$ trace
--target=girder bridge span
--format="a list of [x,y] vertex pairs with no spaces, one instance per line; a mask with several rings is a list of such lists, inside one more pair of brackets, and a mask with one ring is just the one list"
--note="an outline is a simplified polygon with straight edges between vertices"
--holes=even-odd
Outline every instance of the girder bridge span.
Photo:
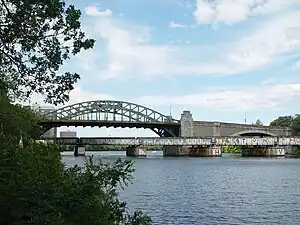
[[70,145],[120,145],[143,146],[300,146],[300,137],[196,137],[198,138],[192,137],[166,137],[162,138],[148,137],[130,138],[132,137],[124,138],[114,138],[102,137],[104,138],[96,137],[92,137],[88,138],[57,138],[53,139],[57,144]]

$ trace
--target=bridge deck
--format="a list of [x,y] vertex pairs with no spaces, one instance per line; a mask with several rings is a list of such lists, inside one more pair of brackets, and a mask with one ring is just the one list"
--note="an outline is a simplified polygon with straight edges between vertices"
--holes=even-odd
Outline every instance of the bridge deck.
[[106,138],[92,137],[90,138],[56,138],[57,144],[64,144],[73,145],[77,144],[88,145],[130,145],[157,146],[165,146],[169,145],[176,146],[207,146],[211,145],[224,146],[273,146],[277,145],[282,146],[300,146],[300,137],[196,137],[189,137],[185,138],[181,137],[177,138],[158,138],[152,137],[148,138],[142,137],[136,138],[132,137],[122,138]]

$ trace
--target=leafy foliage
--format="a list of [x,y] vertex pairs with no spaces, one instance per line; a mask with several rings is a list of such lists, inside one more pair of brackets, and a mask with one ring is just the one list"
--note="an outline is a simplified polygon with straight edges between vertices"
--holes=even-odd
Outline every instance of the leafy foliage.
[[294,116],[290,115],[291,116],[281,116],[276,119],[270,123],[270,126],[276,126],[287,127],[291,128],[292,132],[292,135],[296,135],[294,136],[300,135],[300,114],[295,114]]
[[[83,224],[98,225],[151,225],[151,219],[140,212],[135,212],[132,216],[126,211],[126,202],[122,202],[118,199],[117,190],[118,185],[125,187],[130,180],[133,169],[132,161],[119,161],[109,164],[96,164],[91,160],[87,162],[84,168],[77,167],[67,168],[61,162],[60,149],[55,146],[35,143],[32,138],[40,134],[40,128],[37,124],[38,116],[30,109],[11,103],[14,98],[20,99],[27,98],[34,92],[45,95],[47,103],[58,104],[67,101],[74,84],[79,78],[79,74],[69,72],[58,74],[61,66],[72,55],[76,55],[83,49],[88,49],[93,47],[95,40],[86,38],[81,29],[80,17],[82,13],[72,5],[67,7],[64,0],[0,0],[0,161],[0,224],[11,225],[38,225],[42,224],[55,225],[79,225]],[[18,146],[21,135],[26,144],[22,147]]]
[[241,153],[241,147],[239,146],[223,146],[222,149],[222,153]]
[[[119,160],[110,164],[95,164],[91,158],[86,164],[84,168],[76,167],[67,169],[61,162],[60,149],[55,146],[35,143],[31,137],[40,130],[37,124],[37,115],[30,110],[10,103],[5,91],[0,89],[0,122],[1,126],[0,139],[0,224],[13,225],[23,225],[27,224],[36,225],[44,224],[55,225],[79,225],[83,224],[98,225],[119,225],[123,224],[132,225],[147,225],[151,224],[151,219],[140,212],[135,212],[132,216],[126,211],[126,202],[122,202],[118,199],[117,190],[118,185],[124,187],[130,182],[131,174],[134,170],[132,162]],[[19,146],[19,138],[21,134],[26,143],[23,148]]]
[[8,138],[0,134],[0,149],[6,149],[0,152],[0,224],[28,224],[37,225],[44,224],[55,225],[66,224],[79,225],[83,224],[96,225],[126,224],[130,225],[146,225],[151,224],[150,218],[140,212],[136,212],[131,216],[126,210],[126,203],[118,200],[117,191],[118,185],[126,186],[131,177],[130,174],[134,171],[133,166],[131,161],[125,161],[117,160],[116,162],[108,164],[95,164],[91,158],[86,164],[84,168],[76,167],[66,169],[60,160],[60,155],[58,150],[54,146],[32,143],[22,149],[18,146],[12,145]]
[[0,134],[5,134],[13,138],[15,142],[19,142],[21,134],[25,140],[31,137],[37,137],[40,133],[40,128],[37,123],[39,117],[29,108],[23,107],[20,105],[14,105],[10,103],[5,91],[2,89],[0,89]]
[[67,6],[63,0],[0,0],[0,83],[6,83],[15,98],[28,97],[34,92],[45,95],[46,97],[46,102],[56,104],[62,103],[68,100],[68,94],[73,88],[74,83],[80,78],[79,74],[68,72],[58,75],[60,66],[72,55],[76,55],[83,49],[93,48],[95,40],[85,38],[85,33],[81,31],[81,25],[80,20],[81,12],[72,5]]
[[270,126],[287,127],[291,127],[293,123],[293,116],[281,116],[279,117],[270,123]]
[[261,120],[259,119],[257,119],[255,123],[256,126],[263,126],[263,124]]

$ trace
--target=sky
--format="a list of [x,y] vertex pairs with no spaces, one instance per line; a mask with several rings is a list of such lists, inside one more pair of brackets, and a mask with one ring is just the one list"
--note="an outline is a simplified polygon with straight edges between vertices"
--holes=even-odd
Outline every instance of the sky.
[[[167,115],[171,113],[174,118],[179,119],[183,110],[190,110],[195,120],[217,121],[243,123],[246,115],[247,123],[251,123],[259,119],[266,125],[279,116],[299,113],[300,77],[300,0],[154,0],[150,1],[132,0],[68,0],[67,3],[73,4],[82,11],[82,27],[88,36],[96,40],[95,48],[85,51],[67,61],[63,69],[79,73],[81,77],[70,97],[70,101],[64,105],[91,100],[120,100],[141,104]],[[142,129],[102,128],[60,128],[60,130],[73,130],[78,132],[78,136],[157,136],[153,131]],[[31,101],[44,105],[42,97],[34,95]]]

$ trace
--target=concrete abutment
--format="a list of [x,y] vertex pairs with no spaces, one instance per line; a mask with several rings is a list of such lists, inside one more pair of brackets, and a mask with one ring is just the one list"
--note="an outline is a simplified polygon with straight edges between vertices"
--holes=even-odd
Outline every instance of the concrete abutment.
[[86,155],[86,151],[85,146],[80,145],[76,145],[74,148],[74,156],[76,157],[81,156],[85,156]]
[[241,152],[242,156],[245,157],[281,157],[285,156],[286,152],[286,151],[285,147],[242,147]]
[[173,157],[188,156],[189,154],[189,148],[186,146],[164,146],[163,149],[163,156],[168,157]]
[[141,157],[139,156],[146,157],[147,155],[147,151],[142,149],[140,146],[128,146],[126,149],[126,156],[129,157]]
[[221,147],[217,146],[210,146],[206,147],[198,146],[164,146],[163,151],[163,155],[166,157],[179,157],[183,156],[202,157],[220,157],[222,154]]
[[197,146],[196,147],[192,147],[190,150],[190,154],[188,154],[192,157],[218,157],[222,156],[222,150],[220,146],[211,146],[207,147]]

